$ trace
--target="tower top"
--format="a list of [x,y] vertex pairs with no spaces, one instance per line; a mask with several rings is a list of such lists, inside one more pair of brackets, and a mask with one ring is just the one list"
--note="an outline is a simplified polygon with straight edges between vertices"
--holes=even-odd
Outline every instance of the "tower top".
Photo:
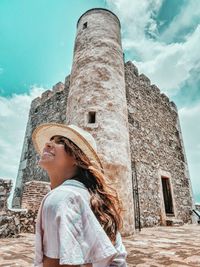
[[79,18],[77,22],[77,28],[78,26],[78,25],[82,17],[86,14],[93,11],[99,10],[106,11],[110,13],[116,17],[118,21],[120,27],[121,29],[121,24],[119,19],[116,14],[109,10],[104,8],[93,8],[91,9],[90,9],[83,13]]

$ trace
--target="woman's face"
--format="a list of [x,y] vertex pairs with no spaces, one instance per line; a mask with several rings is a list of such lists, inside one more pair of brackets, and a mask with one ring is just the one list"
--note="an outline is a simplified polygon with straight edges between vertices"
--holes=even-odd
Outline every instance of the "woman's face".
[[43,152],[38,162],[39,165],[46,170],[54,168],[57,168],[57,170],[62,169],[71,169],[75,162],[75,159],[66,152],[65,149],[64,144],[61,142],[55,142],[55,140],[53,139],[51,140],[46,142],[44,148],[43,147]]

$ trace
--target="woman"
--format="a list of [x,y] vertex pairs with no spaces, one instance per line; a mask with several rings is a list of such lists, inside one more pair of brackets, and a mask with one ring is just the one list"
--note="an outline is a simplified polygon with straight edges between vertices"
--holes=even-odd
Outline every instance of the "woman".
[[40,155],[38,163],[48,174],[50,181],[51,190],[43,198],[38,211],[36,226],[34,267],[41,267],[74,266],[79,267],[102,267],[113,266],[127,267],[126,261],[127,252],[122,242],[121,235],[119,231],[123,224],[121,214],[122,210],[122,202],[119,200],[117,192],[108,183],[104,175],[104,171],[100,160],[97,153],[96,141],[90,133],[75,125],[67,125],[55,123],[46,123],[38,126],[34,131],[32,135],[33,144],[36,150]]

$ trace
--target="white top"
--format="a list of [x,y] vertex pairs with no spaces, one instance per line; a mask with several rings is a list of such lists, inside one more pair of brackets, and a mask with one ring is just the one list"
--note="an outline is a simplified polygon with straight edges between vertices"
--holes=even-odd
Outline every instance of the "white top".
[[38,211],[35,232],[35,250],[34,267],[43,267],[43,255],[52,258],[58,258],[60,265],[68,264],[75,265],[81,265],[91,263],[93,267],[127,267],[126,259],[127,255],[127,252],[123,244],[120,232],[118,231],[115,245],[113,245],[106,233],[94,214],[90,206],[90,193],[83,183],[74,179],[66,180],[61,184],[47,193],[42,200]]

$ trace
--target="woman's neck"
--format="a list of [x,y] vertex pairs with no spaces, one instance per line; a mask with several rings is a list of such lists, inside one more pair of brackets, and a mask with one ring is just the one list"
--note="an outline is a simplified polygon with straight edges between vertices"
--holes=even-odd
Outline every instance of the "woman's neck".
[[50,180],[50,184],[51,190],[56,188],[57,186],[61,185],[64,181],[68,179],[72,179],[76,177],[76,173],[73,171],[75,170],[71,171],[67,173],[66,172],[57,174],[55,173],[48,173],[49,178]]

